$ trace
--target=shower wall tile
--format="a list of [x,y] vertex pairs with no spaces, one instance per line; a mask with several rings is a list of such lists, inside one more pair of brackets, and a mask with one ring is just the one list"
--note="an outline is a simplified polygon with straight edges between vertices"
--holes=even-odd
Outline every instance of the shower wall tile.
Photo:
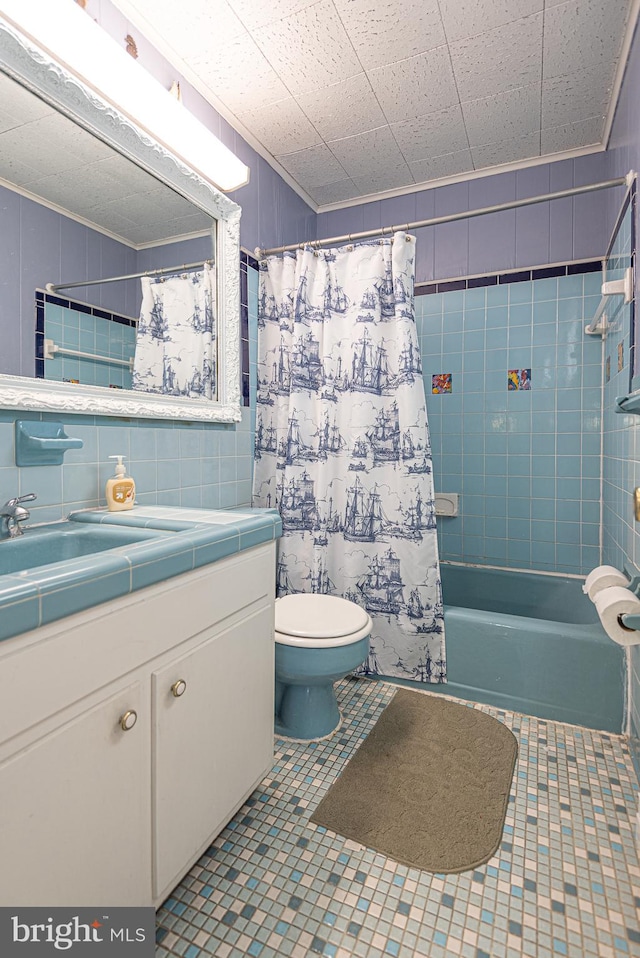
[[[599,435],[600,394],[601,342],[584,336],[583,327],[593,313],[593,293],[600,281],[600,272],[571,274],[533,279],[528,271],[523,281],[417,296],[416,305],[434,460],[435,491],[461,493],[459,517],[438,520],[441,557],[451,560],[585,575],[599,560],[600,476]],[[445,370],[462,371],[452,395],[431,393],[431,377]],[[515,370],[518,389],[508,389],[507,371]]]

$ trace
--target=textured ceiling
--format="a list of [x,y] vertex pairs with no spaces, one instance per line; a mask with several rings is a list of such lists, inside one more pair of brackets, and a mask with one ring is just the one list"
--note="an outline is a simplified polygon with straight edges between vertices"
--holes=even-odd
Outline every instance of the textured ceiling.
[[470,172],[603,144],[625,34],[630,31],[634,0],[353,0],[181,0],[114,0],[115,5],[234,126],[285,170],[304,194],[320,207]]
[[142,246],[211,228],[211,219],[178,194],[8,77],[0,71],[0,181],[18,187],[22,192],[39,198],[135,246]]

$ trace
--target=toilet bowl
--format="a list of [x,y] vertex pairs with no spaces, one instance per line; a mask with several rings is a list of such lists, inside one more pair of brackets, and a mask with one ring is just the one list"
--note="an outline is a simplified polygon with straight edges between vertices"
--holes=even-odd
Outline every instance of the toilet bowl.
[[339,727],[341,719],[333,684],[361,664],[367,658],[372,624],[369,614],[358,605],[342,598],[320,594],[293,594],[277,599],[275,605],[275,730],[277,735],[302,740],[325,738]]

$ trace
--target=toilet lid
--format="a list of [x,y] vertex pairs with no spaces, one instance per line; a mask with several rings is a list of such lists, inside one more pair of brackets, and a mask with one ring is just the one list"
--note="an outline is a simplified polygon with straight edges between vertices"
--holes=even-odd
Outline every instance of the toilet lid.
[[367,612],[356,604],[343,598],[318,594],[293,594],[277,599],[275,605],[275,630],[283,634],[315,639],[332,638],[349,635],[358,631],[366,625],[369,619]]

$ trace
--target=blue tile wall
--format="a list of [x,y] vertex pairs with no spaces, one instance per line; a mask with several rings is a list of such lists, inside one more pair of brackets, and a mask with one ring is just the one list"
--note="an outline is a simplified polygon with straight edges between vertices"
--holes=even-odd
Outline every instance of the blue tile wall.
[[[251,497],[252,454],[251,413],[247,408],[239,425],[225,425],[80,416],[39,415],[0,410],[0,493],[4,498],[33,491],[39,497],[30,509],[32,522],[47,522],[62,518],[75,509],[105,506],[104,487],[114,468],[108,457],[115,454],[124,454],[128,468],[136,481],[136,501],[140,504],[199,506],[207,508],[230,507],[249,504]],[[17,468],[14,461],[13,424],[16,418],[49,418],[64,422],[67,434],[84,440],[84,448],[67,452],[63,466]]]
[[[531,272],[517,276],[524,281],[500,283],[417,296],[416,315],[421,344],[434,465],[436,491],[461,493],[459,517],[438,520],[441,558],[457,561],[578,574],[587,572],[599,563],[601,344],[599,337],[586,340],[583,329],[599,303],[600,272],[574,272],[530,279]],[[511,391],[507,389],[507,371],[531,369],[531,390]],[[431,376],[438,373],[452,373],[452,393],[432,395]]]

